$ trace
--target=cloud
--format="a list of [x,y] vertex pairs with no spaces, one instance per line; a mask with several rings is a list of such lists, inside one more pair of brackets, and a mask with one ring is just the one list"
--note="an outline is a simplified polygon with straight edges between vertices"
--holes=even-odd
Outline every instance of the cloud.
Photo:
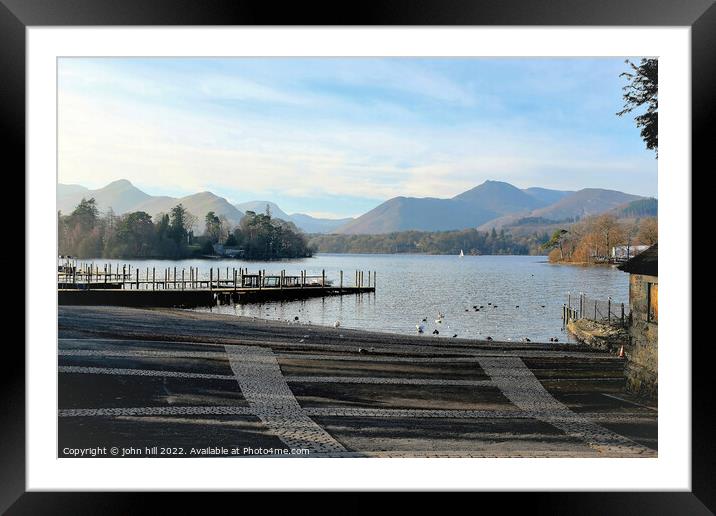
[[[451,197],[488,179],[505,180],[523,188],[532,185],[571,189],[589,186],[609,187],[637,193],[656,192],[656,163],[652,156],[644,151],[636,133],[628,138],[595,129],[575,130],[567,123],[544,124],[516,111],[505,116],[487,116],[479,109],[480,97],[472,94],[470,86],[403,59],[396,63],[352,65],[342,61],[332,68],[327,64],[287,81],[256,74],[255,80],[213,70],[176,83],[186,72],[156,73],[157,79],[140,85],[147,71],[95,69],[80,82],[73,76],[91,67],[75,65],[63,71],[59,99],[59,181],[97,187],[122,177],[154,192],[192,193],[206,189],[230,192],[235,197],[247,192],[265,198],[288,197],[306,199],[302,212],[354,215],[321,205],[321,198],[387,199],[398,195]],[[438,111],[372,91],[367,100],[361,88],[378,84],[380,88],[406,92],[435,100],[443,109]],[[304,91],[315,77],[322,77],[333,86]],[[340,84],[357,87],[359,92],[341,93]],[[624,120],[613,117],[618,130]],[[367,69],[376,73],[372,76],[362,75]],[[636,192],[635,185],[648,185]]]

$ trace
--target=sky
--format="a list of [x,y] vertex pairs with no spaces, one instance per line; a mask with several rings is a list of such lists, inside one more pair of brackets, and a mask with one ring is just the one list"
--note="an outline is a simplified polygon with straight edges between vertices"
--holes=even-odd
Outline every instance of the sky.
[[275,201],[284,211],[333,218],[360,215],[393,196],[452,197],[487,180],[506,181],[520,188],[535,186],[558,189],[607,188],[645,196],[657,196],[657,161],[653,152],[646,149],[631,114],[618,118],[625,79],[618,75],[628,68],[621,58],[113,58],[61,58],[58,67],[58,182],[98,188],[118,179],[127,179],[149,194],[182,196],[208,190],[235,203],[256,200]]

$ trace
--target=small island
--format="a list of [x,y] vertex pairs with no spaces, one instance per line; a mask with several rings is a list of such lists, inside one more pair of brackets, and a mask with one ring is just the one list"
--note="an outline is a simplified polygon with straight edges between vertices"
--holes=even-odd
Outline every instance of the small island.
[[306,238],[293,223],[272,217],[268,208],[263,215],[248,210],[235,228],[222,216],[218,216],[211,210],[204,216],[205,225],[203,234],[198,236],[194,233],[198,219],[184,208],[181,203],[173,207],[170,212],[157,215],[156,221],[145,211],[136,211],[117,216],[111,209],[101,215],[94,198],[82,199],[69,216],[58,212],[58,228],[59,254],[81,258],[151,258],[166,259],[236,257],[249,260],[273,260],[312,257],[314,249],[308,245]]

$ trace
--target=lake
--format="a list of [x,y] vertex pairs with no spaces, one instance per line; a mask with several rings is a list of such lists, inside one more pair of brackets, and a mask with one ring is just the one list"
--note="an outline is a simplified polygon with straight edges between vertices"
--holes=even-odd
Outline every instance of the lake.
[[[204,260],[95,260],[95,264],[119,264],[132,263],[133,267],[181,268],[198,267],[207,278],[209,267],[221,268],[223,276],[227,268],[248,268],[250,273],[264,268],[267,275],[286,269],[288,276],[305,269],[310,275],[320,275],[325,268],[327,278],[338,284],[339,271],[343,270],[345,284],[352,284],[355,270],[364,270],[366,282],[369,270],[378,272],[376,294],[339,296],[299,301],[213,307],[199,310],[262,318],[293,321],[297,315],[300,322],[331,326],[338,321],[341,327],[405,334],[417,334],[416,325],[424,325],[424,335],[430,335],[437,328],[440,337],[485,338],[489,336],[496,340],[520,340],[525,337],[535,341],[548,341],[552,336],[564,341],[573,341],[562,328],[562,306],[571,291],[573,301],[582,291],[593,298],[606,300],[610,295],[614,303],[628,302],[628,274],[611,267],[589,267],[548,264],[545,256],[464,256],[321,254],[309,259],[274,262],[250,262],[239,260],[208,261]],[[477,312],[472,309],[474,305],[486,307]],[[438,322],[440,312],[445,316]]]

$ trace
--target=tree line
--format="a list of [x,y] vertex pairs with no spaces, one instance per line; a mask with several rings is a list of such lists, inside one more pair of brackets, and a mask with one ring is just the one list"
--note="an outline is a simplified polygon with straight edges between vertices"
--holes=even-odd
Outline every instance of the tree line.
[[291,223],[272,218],[270,213],[260,214],[248,211],[235,228],[222,216],[218,216],[212,211],[206,213],[204,234],[197,236],[193,230],[199,220],[179,203],[167,213],[157,215],[156,220],[146,212],[138,211],[116,216],[111,209],[101,214],[94,199],[82,199],[71,214],[65,215],[58,211],[58,225],[59,255],[83,258],[144,258],[175,259],[217,255],[216,243],[236,251],[236,255],[246,259],[266,260],[312,256],[313,251],[304,235]]
[[551,237],[543,246],[544,250],[549,250],[549,261],[554,262],[582,263],[586,264],[597,263],[603,263],[609,261],[613,247],[618,246],[653,245],[658,242],[658,219],[654,217],[621,220],[612,214],[606,214],[587,218],[564,229],[556,229]]
[[[383,254],[406,253],[431,254],[459,254],[461,250],[466,254],[529,254],[530,250],[528,239],[515,240],[511,234],[502,230],[496,231],[493,227],[492,231],[485,232],[472,229],[434,232],[406,231],[373,235],[312,235],[308,244],[316,248],[318,252],[332,253]],[[549,236],[545,234],[539,244],[543,243]]]

